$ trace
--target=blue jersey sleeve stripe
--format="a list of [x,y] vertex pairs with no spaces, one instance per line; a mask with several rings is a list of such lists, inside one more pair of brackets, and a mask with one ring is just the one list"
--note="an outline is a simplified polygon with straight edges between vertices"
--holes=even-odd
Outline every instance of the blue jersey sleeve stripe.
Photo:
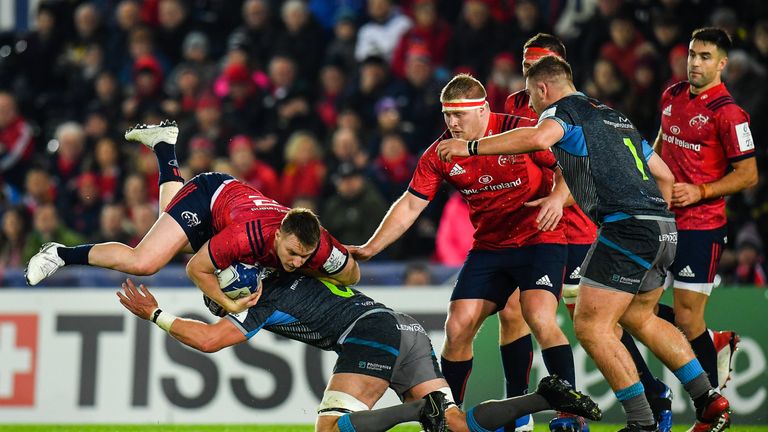
[[282,325],[290,324],[298,321],[298,319],[294,317],[287,313],[277,310],[276,309],[265,321],[263,326]]
[[366,340],[358,338],[348,338],[344,340],[343,345],[348,343],[366,346],[379,349],[388,352],[396,357],[399,356],[399,350],[387,345],[378,342]]
[[628,250],[623,248],[617,244],[610,240],[602,236],[598,236],[598,241],[613,249],[614,249],[622,253],[635,262],[640,265],[647,269],[651,269],[651,264],[645,260],[634,253]]
[[565,129],[567,125],[566,131],[564,136],[557,145],[563,150],[575,156],[588,156],[587,148],[582,126],[570,126],[563,123]]
[[646,162],[650,159],[654,152],[653,148],[651,147],[647,141],[647,140],[643,139],[642,144],[642,149]]

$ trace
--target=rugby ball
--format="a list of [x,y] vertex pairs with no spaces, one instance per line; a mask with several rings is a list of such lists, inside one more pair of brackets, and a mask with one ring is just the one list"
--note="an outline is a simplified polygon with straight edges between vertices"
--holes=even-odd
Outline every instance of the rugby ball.
[[260,276],[262,272],[261,267],[240,263],[238,262],[224,269],[217,271],[216,275],[221,289],[228,297],[234,300],[247,296],[258,291],[259,289]]

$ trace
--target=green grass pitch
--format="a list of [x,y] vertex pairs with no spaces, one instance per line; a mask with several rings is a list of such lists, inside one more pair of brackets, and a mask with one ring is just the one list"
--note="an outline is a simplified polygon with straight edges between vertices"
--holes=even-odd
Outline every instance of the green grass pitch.
[[[310,425],[0,425],[0,432],[117,432],[311,432],[314,428]],[[590,423],[590,432],[617,432],[622,425]],[[768,432],[768,425],[750,426],[738,425],[732,425],[731,430],[735,432]],[[398,432],[417,432],[421,430],[417,425],[398,426],[392,430]],[[673,426],[673,432],[685,432],[689,425]],[[548,432],[546,425],[536,425],[535,432]]]

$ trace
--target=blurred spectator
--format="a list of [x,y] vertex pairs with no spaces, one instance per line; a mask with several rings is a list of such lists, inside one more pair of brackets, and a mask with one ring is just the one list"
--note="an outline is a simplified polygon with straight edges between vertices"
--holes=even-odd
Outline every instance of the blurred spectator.
[[103,113],[111,124],[116,126],[117,122],[122,118],[122,106],[123,92],[115,75],[109,72],[100,72],[94,82],[94,87],[95,97],[88,105],[88,109],[94,110],[98,110]]
[[315,106],[315,113],[319,118],[326,130],[332,130],[336,128],[338,112],[341,107],[341,103],[343,98],[343,93],[346,82],[346,77],[344,71],[340,66],[333,64],[328,64],[321,69],[320,74],[320,85],[319,94]]
[[426,264],[420,262],[408,263],[404,272],[403,281],[403,285],[407,287],[416,287],[429,286],[433,284],[431,271]]
[[735,276],[734,283],[739,284],[752,285],[758,287],[765,287],[768,281],[764,266],[764,256],[762,252],[762,247],[757,243],[753,241],[745,241],[737,246],[737,266],[735,272]]
[[128,244],[134,248],[140,242],[153,226],[157,218],[157,210],[151,205],[145,204],[143,205],[139,205],[132,209],[130,218],[133,229],[132,238]]
[[88,110],[85,116],[83,127],[85,135],[86,145],[86,149],[93,149],[100,140],[106,138],[110,139],[114,134],[112,128],[113,124],[110,122],[105,113],[97,110]]
[[113,203],[119,201],[122,197],[121,190],[124,173],[121,164],[121,157],[120,152],[114,140],[108,137],[104,137],[97,142],[94,152],[95,156],[95,163],[93,169],[97,179],[99,197],[103,203]]
[[18,80],[14,87],[20,91],[20,95],[34,101],[35,107],[43,110],[50,101],[52,94],[60,92],[61,88],[56,85],[62,77],[58,76],[57,62],[60,57],[65,40],[56,34],[57,24],[60,28],[59,19],[56,15],[53,7],[46,2],[40,2],[35,16],[34,30],[19,40],[26,44],[26,49],[19,56],[21,73],[18,74]]
[[38,208],[33,217],[33,229],[25,245],[23,257],[23,261],[27,262],[33,255],[37,253],[43,244],[49,242],[57,242],[69,246],[79,245],[85,243],[85,239],[75,232],[67,227],[60,221],[58,212],[55,206],[47,204]]
[[298,197],[294,199],[293,208],[305,208],[311,210],[317,215],[319,211],[317,203],[317,199],[308,197]]
[[85,47],[85,53],[81,62],[77,64],[70,64],[67,68],[64,86],[67,90],[63,100],[70,107],[62,108],[62,112],[66,112],[71,116],[81,115],[86,111],[89,101],[93,99],[94,85],[96,79],[101,71],[104,70],[104,54],[102,45],[91,43]]
[[489,80],[485,85],[488,101],[492,112],[504,112],[504,107],[507,96],[523,88],[525,84],[524,80],[517,70],[517,64],[513,55],[508,52],[502,52],[495,56]]
[[514,3],[514,19],[511,25],[504,26],[504,46],[507,51],[516,52],[522,47],[529,38],[538,33],[551,33],[551,30],[547,24],[545,18],[540,11],[539,4],[533,0],[516,0]]
[[[683,34],[678,17],[664,12],[652,16],[653,44],[657,59],[668,59],[671,51],[676,45],[687,43],[684,39],[686,35]],[[664,81],[669,78],[670,70],[666,67],[659,68],[658,76]]]
[[402,86],[402,90],[397,91],[395,97],[398,111],[401,115],[402,121],[399,130],[408,143],[411,151],[419,153],[429,145],[436,135],[444,126],[439,99],[435,96],[440,94],[443,83],[436,80],[433,73],[434,69],[433,61],[429,53],[419,49],[413,49],[408,55],[406,62],[406,79]]
[[658,107],[659,95],[662,91],[660,78],[657,74],[658,68],[653,58],[648,57],[639,60],[635,69],[629,90],[624,102],[624,113],[630,118],[632,122],[645,138],[649,140],[653,139],[658,131],[658,117],[659,119]]
[[272,167],[256,158],[253,149],[253,144],[250,138],[244,135],[238,135],[233,137],[229,145],[229,159],[231,162],[234,176],[261,191],[265,196],[272,197],[278,197],[280,192],[277,173]]
[[66,45],[64,53],[64,61],[69,64],[76,66],[82,64],[86,55],[86,52],[91,44],[102,44],[105,40],[102,24],[102,18],[95,4],[89,2],[85,2],[76,7],[74,14],[74,21],[76,33],[75,38]]
[[375,106],[376,102],[383,97],[387,95],[387,91],[390,83],[389,71],[385,61],[382,57],[374,56],[365,59],[360,65],[358,81],[348,100],[350,107],[359,114],[364,125],[373,125],[376,119]]
[[595,12],[589,19],[581,23],[579,27],[579,36],[572,44],[568,44],[569,58],[572,64],[576,82],[587,78],[591,73],[593,64],[599,55],[601,46],[611,39],[610,29],[610,25],[612,18],[621,12],[623,0],[598,0]]
[[459,192],[454,192],[446,203],[440,220],[435,241],[435,253],[434,257],[435,261],[441,264],[455,266],[459,266],[463,264],[473,244],[473,237],[475,230],[469,218],[469,208],[467,203]]
[[2,214],[2,224],[0,227],[0,274],[4,269],[13,268],[20,268],[25,265],[24,256],[24,250],[30,230],[30,216],[24,207],[11,207]]
[[121,0],[115,8],[114,25],[110,28],[107,38],[105,54],[106,54],[106,65],[111,72],[117,73],[125,60],[125,54],[128,49],[128,42],[130,33],[141,25],[140,7],[138,0]]
[[611,19],[610,24],[610,40],[603,45],[600,50],[600,56],[616,65],[623,75],[624,79],[632,79],[637,64],[641,56],[648,47],[645,42],[643,37],[636,27],[634,22],[631,17],[624,15],[620,15]]
[[100,215],[98,233],[95,234],[93,241],[97,243],[104,242],[118,242],[126,244],[130,241],[131,237],[126,228],[128,224],[123,206],[119,204],[107,204],[102,207]]
[[373,233],[388,209],[388,204],[374,187],[369,187],[362,171],[354,165],[349,163],[340,165],[334,175],[334,182],[336,186],[336,194],[325,200],[321,213],[321,218],[324,227],[334,234],[337,239],[344,244],[363,244]]
[[270,1],[266,0],[246,0],[242,6],[242,13],[243,25],[235,29],[229,37],[229,45],[242,45],[247,47],[250,56],[255,61],[257,68],[265,68],[272,56],[274,42],[277,36],[270,7]]
[[58,186],[56,201],[57,208],[61,211],[66,211],[74,200],[76,195],[76,180],[82,169],[82,162],[85,149],[85,133],[81,125],[75,122],[65,122],[57,127],[53,147],[48,149],[53,151],[50,162],[50,170]]
[[[337,171],[340,165],[345,164],[352,164],[359,169],[364,170],[368,163],[368,155],[362,148],[359,135],[353,130],[345,127],[340,127],[332,134],[330,146],[330,152],[326,160],[327,171],[332,173]],[[333,176],[328,176],[325,183],[323,195],[329,195],[335,192],[335,186]]]
[[417,160],[416,156],[410,153],[402,136],[396,133],[389,133],[383,136],[380,153],[373,162],[372,170],[376,184],[384,197],[389,202],[394,202],[407,188],[416,166]]
[[22,189],[24,179],[34,152],[33,133],[32,128],[18,112],[15,97],[11,94],[0,90],[0,182],[5,182],[18,190]]
[[186,125],[193,121],[194,113],[200,98],[204,95],[205,88],[204,84],[196,68],[185,67],[184,68],[175,70],[175,74],[172,78],[168,78],[166,87],[170,87],[169,97],[162,102],[162,110],[177,121],[181,125]]
[[222,113],[232,126],[233,130],[240,133],[253,134],[262,132],[263,117],[261,101],[261,96],[251,77],[251,72],[245,65],[237,64],[231,64],[224,70],[223,75],[228,84],[228,92],[222,100]]
[[131,218],[134,210],[135,209],[141,206],[150,204],[150,199],[147,190],[147,183],[143,176],[136,174],[132,174],[127,177],[123,187],[123,193],[126,212],[128,217]]
[[92,241],[94,235],[99,229],[99,222],[102,205],[99,188],[98,177],[91,172],[86,172],[77,177],[77,191],[76,200],[64,216],[67,226],[72,228],[84,238]]
[[274,52],[291,57],[295,60],[297,77],[306,82],[314,81],[317,72],[320,68],[324,57],[326,41],[326,37],[324,31],[310,13],[306,3],[302,0],[288,0],[283,3],[281,10],[281,16],[285,29],[279,32],[273,46]]
[[166,96],[162,85],[164,78],[163,72],[160,64],[155,57],[148,55],[137,58],[133,68],[134,80],[133,93],[123,102],[123,115],[130,122],[137,121],[147,112],[151,110],[159,111]]
[[32,168],[27,173],[25,180],[25,192],[23,198],[23,203],[29,212],[34,214],[39,207],[45,205],[54,204],[56,193],[56,188],[50,176],[47,171],[41,168]]
[[355,57],[358,61],[362,61],[371,56],[378,56],[384,58],[388,64],[392,58],[396,46],[403,34],[411,28],[412,24],[411,20],[396,9],[392,0],[369,0],[367,9],[369,20],[360,27],[355,52]]
[[208,37],[203,32],[191,32],[184,38],[182,53],[183,57],[180,62],[170,73],[165,85],[165,91],[172,96],[178,96],[184,93],[180,87],[182,83],[179,75],[191,71],[198,77],[198,93],[212,84],[216,74],[216,65],[209,57],[210,50]]
[[293,200],[298,196],[314,198],[319,197],[326,174],[326,168],[322,160],[322,156],[320,147],[315,136],[307,131],[297,131],[290,136],[285,147],[285,166],[282,172],[280,184],[281,185],[280,202],[289,207],[293,205]]
[[146,58],[153,58],[159,67],[160,71],[164,73],[167,69],[168,61],[160,51],[155,48],[152,31],[145,27],[137,27],[129,33],[128,56],[124,56],[120,63],[120,67],[118,73],[118,79],[121,84],[127,86],[134,82],[137,63],[139,59]]
[[181,52],[186,35],[191,31],[191,25],[187,9],[184,3],[180,0],[159,0],[158,5],[158,26],[155,31],[155,40],[158,48],[172,64],[178,63],[181,59]]
[[625,85],[619,70],[612,62],[606,59],[600,58],[594,64],[592,77],[584,87],[586,94],[599,100],[609,106],[621,110],[622,99],[625,93]]
[[431,61],[438,65],[444,65],[449,42],[452,34],[450,26],[438,17],[435,0],[416,0],[413,8],[414,26],[403,35],[397,45],[394,52],[391,67],[394,75],[400,78],[405,78],[406,72],[406,59],[412,49],[419,49],[429,54]]
[[684,44],[678,44],[670,51],[668,60],[671,74],[669,79],[663,87],[665,89],[681,81],[687,80],[687,67],[688,47]]
[[202,173],[212,171],[213,162],[215,157],[215,148],[213,142],[203,136],[194,136],[189,143],[189,155],[185,163],[186,167],[189,171],[189,175],[184,178],[190,178]]
[[229,140],[234,131],[229,122],[224,119],[222,113],[221,101],[217,97],[212,94],[205,94],[199,98],[195,112],[194,121],[181,128],[176,148],[177,157],[179,161],[187,161],[191,152],[191,139],[197,137],[205,138],[213,144],[213,154],[216,156],[223,156],[227,154],[227,148]]
[[753,41],[755,58],[762,66],[768,68],[768,21],[762,20],[755,25],[753,33]]
[[488,74],[493,57],[497,50],[496,45],[500,39],[500,30],[491,18],[487,2],[483,0],[467,0],[464,4],[462,16],[454,31],[447,55],[446,62],[449,67],[455,71],[459,68],[468,70],[474,76],[484,82]]
[[355,20],[363,13],[366,2],[365,0],[309,0],[308,2],[310,11],[315,18],[327,32],[332,29],[336,22],[337,17],[342,13],[350,15],[351,19]]
[[333,38],[326,49],[325,58],[326,63],[330,63],[339,64],[344,70],[346,74],[350,74],[355,71],[357,63],[355,57],[356,35],[357,29],[355,21],[355,16],[347,10],[342,9],[337,13],[335,24],[333,30]]
[[766,75],[766,70],[756,62],[744,50],[731,50],[728,55],[728,62],[725,69],[723,78],[728,84],[728,89],[732,96],[744,110],[750,113],[757,113],[760,106],[766,98],[766,90],[762,84]]

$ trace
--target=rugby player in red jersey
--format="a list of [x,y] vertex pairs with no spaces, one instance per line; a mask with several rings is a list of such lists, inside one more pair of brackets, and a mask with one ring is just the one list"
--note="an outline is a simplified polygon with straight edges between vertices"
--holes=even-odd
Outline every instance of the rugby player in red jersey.
[[713,332],[706,328],[704,314],[727,235],[724,197],[737,193],[757,183],[758,177],[755,155],[755,145],[749,128],[749,115],[737,105],[721,80],[721,73],[727,63],[731,40],[727,33],[717,28],[704,28],[694,31],[690,42],[687,68],[688,80],[672,85],[661,96],[661,128],[654,147],[673,172],[675,179],[673,188],[672,205],[679,231],[677,255],[670,269],[673,278],[674,312],[669,306],[659,305],[660,315],[675,323],[686,335],[714,387],[724,387],[729,377],[731,359],[739,338],[733,331]]
[[[555,160],[550,151],[511,157],[459,158],[452,163],[441,162],[434,149],[438,141],[452,136],[475,139],[523,126],[535,125],[535,120],[490,112],[484,87],[472,76],[461,74],[454,77],[443,89],[440,97],[448,130],[422,154],[407,191],[395,202],[372,237],[362,246],[348,248],[359,261],[369,259],[398,239],[411,226],[433,198],[444,180],[454,186],[469,204],[471,221],[475,229],[474,244],[460,273],[451,298],[446,326],[446,340],[442,351],[441,366],[458,404],[462,402],[466,383],[472,367],[474,337],[485,319],[499,311],[500,327],[501,352],[517,349],[512,343],[529,334],[529,326],[542,347],[542,356],[549,371],[573,383],[575,379],[572,353],[568,341],[556,321],[556,311],[561,291],[566,252],[564,230],[557,225],[569,192],[560,181],[555,191],[543,168],[555,169]],[[519,363],[510,363],[514,356],[503,355],[505,375],[522,374],[525,382],[531,360],[528,356]],[[539,208],[524,204],[545,197]],[[517,392],[523,393],[528,389],[526,382]]]
[[255,296],[232,300],[222,293],[214,273],[235,261],[266,266],[328,279],[346,285],[358,283],[360,275],[358,265],[341,244],[320,226],[316,216],[307,210],[292,210],[263,195],[256,189],[223,173],[203,173],[184,184],[179,172],[174,147],[179,132],[175,122],[164,121],[160,125],[135,127],[126,132],[126,139],[141,142],[154,150],[159,162],[161,191],[160,204],[163,211],[150,231],[135,248],[115,242],[67,247],[57,243],[47,243],[30,259],[25,274],[29,285],[35,285],[65,265],[81,264],[108,268],[135,275],[154,274],[180,252],[196,252],[187,265],[187,274],[204,293],[231,313],[242,311],[257,301]]
[[[597,227],[576,204],[564,208],[562,220],[568,245],[568,255],[563,288],[563,299],[572,317],[579,290],[580,274],[581,267],[592,244],[595,240]],[[646,396],[650,403],[658,422],[660,432],[670,432],[672,424],[672,392],[663,382],[657,379],[649,369],[632,336],[622,329],[620,338],[622,343],[631,354],[646,392]],[[524,75],[533,63],[545,56],[553,56],[566,59],[566,49],[562,42],[553,34],[539,33],[528,40],[524,45],[522,68]],[[538,114],[533,110],[528,93],[523,89],[508,96],[505,105],[505,111],[510,114],[534,119],[538,119]],[[551,430],[562,430],[566,423],[573,422],[573,417],[558,417],[549,422]],[[518,428],[518,431],[526,430]]]

